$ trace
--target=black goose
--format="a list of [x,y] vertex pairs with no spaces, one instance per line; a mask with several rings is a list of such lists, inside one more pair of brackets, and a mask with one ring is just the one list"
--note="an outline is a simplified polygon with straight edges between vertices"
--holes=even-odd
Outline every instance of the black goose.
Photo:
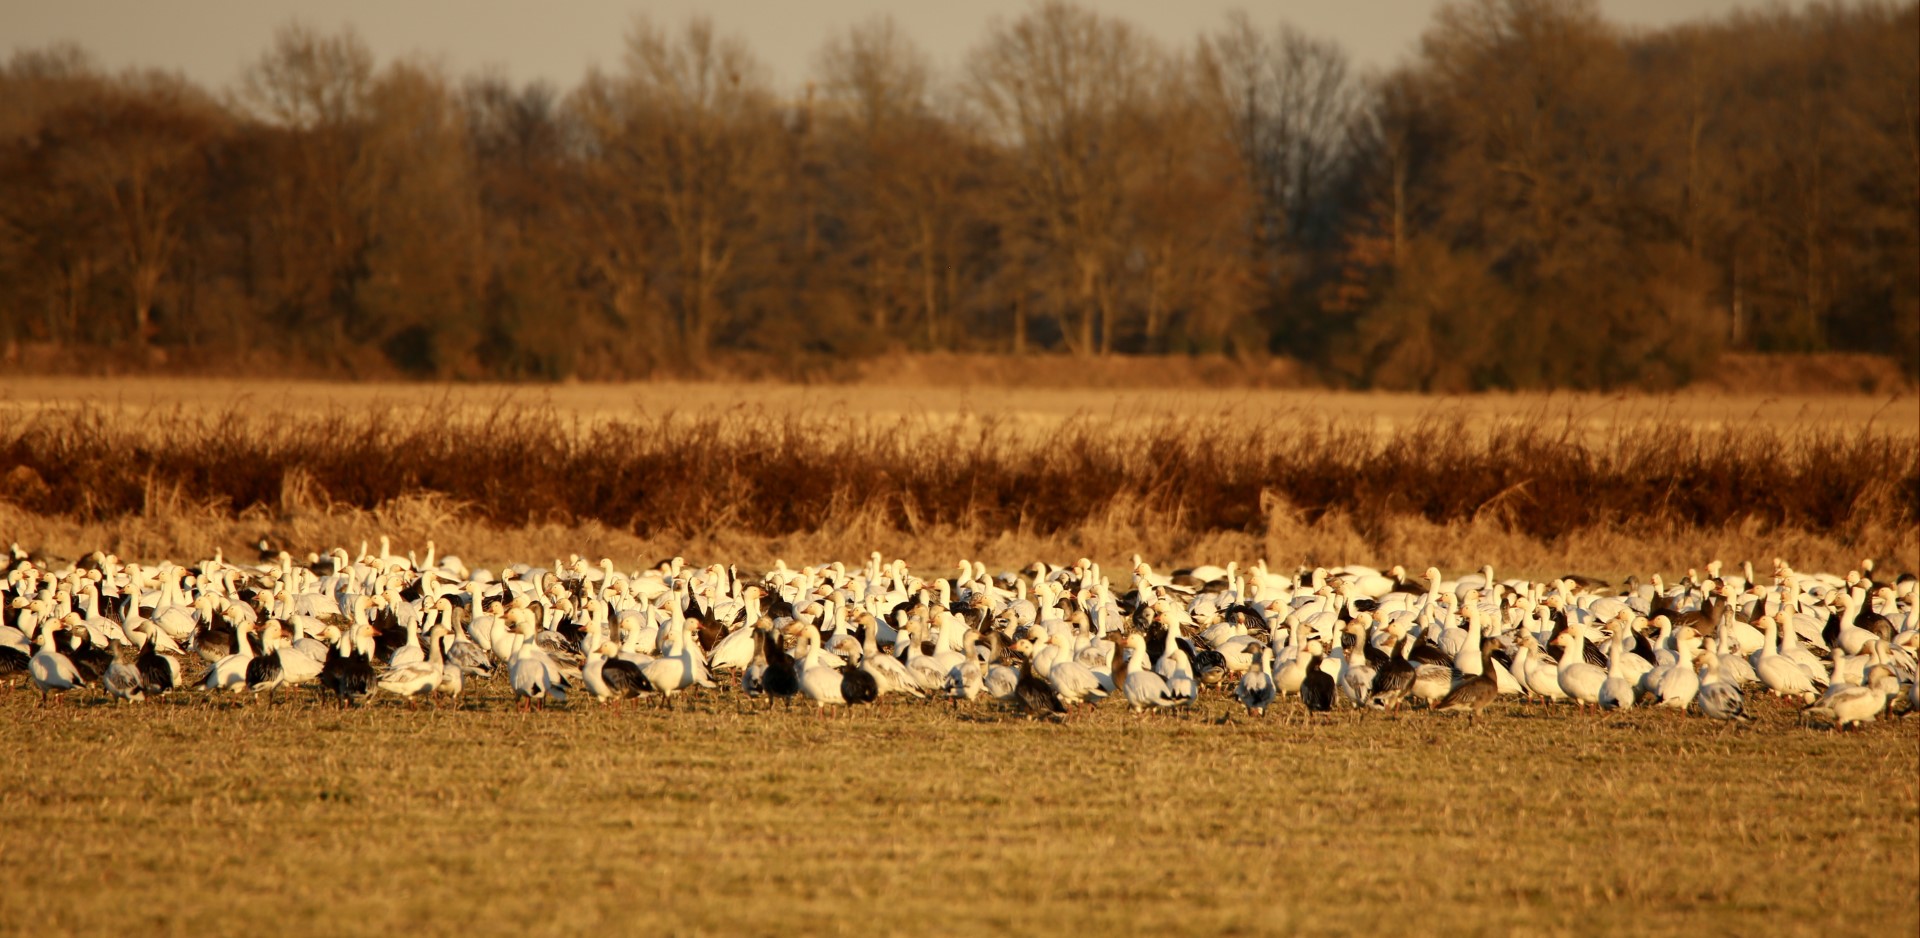
[[767,630],[756,626],[753,633],[754,652],[747,666],[741,670],[741,690],[750,698],[765,694],[764,677],[769,667],[766,648],[769,639]]
[[766,660],[766,668],[760,677],[760,687],[770,698],[779,698],[789,702],[800,690],[798,674],[793,659],[781,645],[769,626],[762,629],[762,647]]
[[[86,684],[97,684],[114,660],[112,652],[105,648],[94,646],[86,637],[85,632],[77,633],[79,639],[78,646],[72,648],[66,654]],[[57,644],[64,646],[72,642],[74,633],[63,633],[60,636]]]
[[1189,659],[1196,679],[1204,686],[1218,686],[1226,677],[1228,673],[1227,663],[1223,654],[1211,648],[1200,648],[1191,655]]
[[282,684],[284,676],[281,662],[278,654],[263,647],[260,653],[253,656],[248,662],[245,673],[246,689],[255,694],[266,691],[271,702],[275,690]]
[[587,632],[584,622],[586,615],[582,613],[565,617],[559,622],[554,631],[569,643],[572,648],[580,649],[585,647],[584,643]]
[[611,699],[637,698],[643,694],[651,692],[652,688],[646,677],[634,662],[616,657],[611,657],[602,661],[600,675],[602,681],[611,693]]
[[231,627],[222,625],[201,624],[191,636],[190,646],[207,664],[213,664],[236,652],[235,633]]
[[146,694],[160,696],[167,694],[179,685],[179,665],[172,657],[158,652],[149,638],[134,662],[134,666],[141,679],[143,689]]
[[864,704],[872,704],[879,696],[878,684],[873,675],[849,662],[839,670],[842,676],[841,691],[844,702],[849,706]]
[[1649,663],[1657,666],[1659,662],[1653,646],[1641,632],[1632,632],[1633,644],[1629,647],[1632,653],[1641,657]]
[[1468,677],[1433,705],[1433,709],[1440,711],[1467,711],[1470,721],[1498,696],[1498,684],[1489,670]]
[[0,645],[0,679],[11,685],[25,675],[29,674],[29,665],[32,655],[27,651],[11,645]]
[[1452,658],[1423,631],[1422,635],[1416,640],[1407,656],[1409,662],[1417,666],[1424,665],[1436,665],[1451,668],[1453,664]]
[[1583,642],[1583,658],[1586,663],[1606,670],[1610,665],[1606,654],[1595,647],[1596,641]]
[[1301,700],[1309,712],[1328,712],[1333,709],[1336,691],[1334,677],[1321,668],[1325,655],[1314,655],[1308,663],[1306,675],[1300,688]]
[[366,699],[373,691],[376,685],[376,678],[370,658],[356,651],[343,653],[336,645],[330,652],[319,679],[322,685],[333,691],[343,707],[350,704],[358,704]]
[[1064,719],[1066,708],[1050,684],[1032,675],[1030,660],[1025,654],[1016,655],[1019,676],[1015,689],[1015,698],[1029,714],[1058,719]]
[[1363,636],[1357,640],[1357,644],[1363,649],[1366,665],[1378,669],[1383,668],[1390,662],[1390,656],[1388,652],[1382,650],[1369,641]]
[[1388,661],[1378,667],[1369,690],[1368,703],[1371,707],[1385,709],[1397,709],[1413,685],[1415,670],[1405,656],[1405,646],[1414,640],[1409,638],[1403,643],[1396,643],[1393,654]]

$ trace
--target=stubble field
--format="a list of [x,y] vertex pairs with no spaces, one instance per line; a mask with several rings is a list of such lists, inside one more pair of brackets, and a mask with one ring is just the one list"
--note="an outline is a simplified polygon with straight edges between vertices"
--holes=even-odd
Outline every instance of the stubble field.
[[176,699],[135,708],[75,700],[40,711],[28,692],[3,697],[0,848],[15,861],[0,916],[35,933],[539,934],[592,932],[698,934],[1369,934],[1413,928],[1428,934],[1648,934],[1890,935],[1914,932],[1920,876],[1916,738],[1911,721],[1840,735],[1797,727],[1791,708],[1757,700],[1758,723],[1734,728],[1668,711],[1602,716],[1514,703],[1493,707],[1476,726],[1446,714],[1339,714],[1311,726],[1293,702],[1267,718],[1215,723],[1230,707],[1215,697],[1191,717],[1136,719],[1114,705],[1066,726],[1032,722],[988,708],[909,702],[828,719],[711,691],[672,711],[593,706],[519,714],[497,686],[452,709],[411,711],[392,699],[356,712],[286,698],[274,706]]

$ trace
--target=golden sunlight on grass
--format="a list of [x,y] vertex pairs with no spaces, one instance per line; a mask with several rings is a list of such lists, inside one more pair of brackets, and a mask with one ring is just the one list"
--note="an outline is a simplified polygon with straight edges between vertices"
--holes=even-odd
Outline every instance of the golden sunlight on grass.
[[1501,703],[1476,726],[1440,714],[1340,715],[1310,726],[1294,702],[1267,719],[1214,722],[1230,708],[1216,697],[1190,719],[1135,719],[1114,705],[1069,725],[1038,724],[993,710],[895,704],[823,720],[807,707],[763,709],[724,689],[669,711],[596,706],[518,714],[497,685],[454,709],[411,711],[391,698],[349,713],[293,697],[272,706],[177,697],[146,707],[112,707],[84,697],[41,710],[27,691],[0,698],[0,743],[11,756],[0,773],[0,849],[14,859],[14,882],[0,897],[6,920],[51,932],[280,932],[541,933],[641,926],[676,933],[992,933],[1375,933],[1417,920],[1423,933],[1911,934],[1920,882],[1914,726],[1900,720],[1841,735],[1796,726],[1789,707],[1756,700],[1757,724],[1739,728],[1655,710],[1603,716]]

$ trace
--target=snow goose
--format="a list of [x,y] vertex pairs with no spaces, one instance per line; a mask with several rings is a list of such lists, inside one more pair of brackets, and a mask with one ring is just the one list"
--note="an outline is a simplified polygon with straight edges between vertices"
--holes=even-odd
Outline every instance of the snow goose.
[[[1291,694],[1298,694],[1309,669],[1312,656],[1305,649],[1295,648],[1293,654],[1277,670],[1275,674],[1276,694],[1281,697]],[[1309,647],[1320,647],[1316,638],[1309,643]]]
[[459,664],[445,657],[446,652],[456,644],[457,631],[442,628],[438,641],[440,656],[442,663],[442,672],[434,691],[437,696],[445,696],[457,704],[464,689],[465,671]]
[[[662,655],[641,665],[641,671],[653,691],[659,693],[669,709],[674,695],[701,682],[685,619],[679,611],[678,602],[670,603],[670,616],[667,628],[667,645]],[[815,632],[813,639],[817,648],[818,636]]]
[[103,675],[102,685],[106,691],[116,699],[124,701],[136,701],[144,698],[144,685],[138,670],[126,661],[120,649],[116,647],[113,658]]
[[[1013,702],[1018,686],[1019,670],[1004,660],[990,660],[986,665],[980,677],[981,688],[991,699],[1002,702]],[[950,675],[947,679],[950,682],[961,679]]]
[[1541,652],[1536,638],[1530,633],[1522,632],[1514,657],[1513,675],[1529,699],[1537,695],[1549,704],[1559,700],[1565,700],[1569,697],[1560,686],[1557,668],[1552,659]]
[[878,630],[877,623],[862,630],[860,667],[874,677],[877,696],[889,693],[904,694],[924,699],[924,694],[917,679],[898,658],[881,653],[878,646]]
[[1408,690],[1408,696],[1425,704],[1429,708],[1453,690],[1456,683],[1456,673],[1451,667],[1435,664],[1418,664],[1414,669],[1412,682]]
[[1133,712],[1139,713],[1148,707],[1167,708],[1179,705],[1186,701],[1173,693],[1160,675],[1146,667],[1146,645],[1144,636],[1134,632],[1128,636],[1125,644],[1126,656],[1126,674],[1122,687],[1123,694]]
[[1351,646],[1344,650],[1339,669],[1338,680],[1339,689],[1346,698],[1356,706],[1365,706],[1377,668],[1368,662],[1367,650],[1371,647],[1369,638],[1371,630],[1372,614],[1362,612],[1343,631],[1352,638]]
[[803,634],[804,649],[799,662],[799,692],[821,710],[830,705],[843,705],[847,703],[843,690],[844,684],[843,676],[839,669],[826,663],[820,648],[821,639],[818,631],[809,626]]
[[972,701],[985,691],[985,676],[988,670],[980,659],[970,657],[950,678],[945,693],[956,708],[960,700]]
[[[1629,710],[1633,708],[1637,695],[1635,682],[1629,674],[1626,664],[1628,658],[1637,658],[1626,651],[1622,630],[1616,630],[1609,640],[1608,663],[1600,690],[1597,703],[1602,709],[1615,710]],[[1682,668],[1688,674],[1692,673],[1690,669]]]
[[1701,713],[1709,718],[1726,721],[1751,721],[1745,713],[1743,696],[1737,685],[1722,678],[1722,656],[1709,652],[1701,652],[1696,659],[1701,668],[1699,679],[1699,687],[1694,700]]
[[180,673],[178,661],[158,649],[159,638],[165,635],[156,628],[135,632],[136,640],[143,648],[135,660],[135,668],[140,674],[144,693],[155,696],[164,696],[180,685]]
[[1579,625],[1570,627],[1552,642],[1555,646],[1562,648],[1557,674],[1560,689],[1583,707],[1597,705],[1602,687],[1607,679],[1607,671],[1585,661],[1585,640]]
[[566,698],[564,686],[553,663],[534,643],[526,642],[521,644],[508,664],[509,683],[518,699],[518,706],[522,709],[535,705],[543,707],[547,699],[562,704]]
[[418,696],[435,692],[444,678],[444,660],[438,634],[434,634],[428,643],[431,649],[429,658],[389,669],[377,682],[377,687],[381,690],[407,699],[410,706],[416,705]]
[[1800,697],[1804,702],[1811,703],[1817,696],[1811,679],[1797,664],[1778,652],[1775,642],[1785,643],[1791,640],[1777,632],[1778,621],[1774,615],[1764,615],[1759,620],[1764,630],[1764,641],[1762,647],[1753,657],[1752,664],[1759,679],[1774,695],[1784,697]]
[[759,617],[759,597],[761,593],[758,587],[747,587],[744,592],[745,600],[744,606],[745,616],[743,623],[729,632],[715,644],[708,656],[707,665],[709,669],[733,672],[742,669],[752,660],[754,652],[754,638]]
[[582,673],[583,682],[590,694],[599,702],[636,697],[650,690],[642,673],[636,664],[617,657],[619,647],[610,641],[589,646]]
[[1252,663],[1242,676],[1235,692],[1236,699],[1245,707],[1249,716],[1262,716],[1274,701],[1276,694],[1276,685],[1271,669],[1267,647],[1255,644],[1251,653]]
[[1657,706],[1685,710],[1691,706],[1700,688],[1700,682],[1695,663],[1700,653],[1697,649],[1699,642],[1692,638],[1694,633],[1691,628],[1683,627],[1679,633],[1680,639],[1676,645],[1676,652],[1681,658],[1663,671],[1652,690]]
[[1805,718],[1825,718],[1835,730],[1843,730],[1850,726],[1856,727],[1875,720],[1886,708],[1889,696],[1883,688],[1846,684],[1803,711]]
[[234,634],[235,652],[219,659],[207,673],[201,685],[206,690],[225,690],[237,693],[247,688],[247,669],[255,657],[247,638],[253,629],[248,623],[240,623],[235,628]]
[[1110,681],[1104,684],[1099,674],[1068,652],[1069,639],[1057,633],[1049,637],[1050,646],[1061,651],[1053,659],[1055,663],[1045,672],[1047,681],[1061,702],[1070,708],[1083,703],[1094,704],[1106,698],[1110,692]]
[[1164,652],[1155,670],[1163,679],[1170,693],[1190,704],[1197,699],[1198,687],[1186,652],[1170,639]]

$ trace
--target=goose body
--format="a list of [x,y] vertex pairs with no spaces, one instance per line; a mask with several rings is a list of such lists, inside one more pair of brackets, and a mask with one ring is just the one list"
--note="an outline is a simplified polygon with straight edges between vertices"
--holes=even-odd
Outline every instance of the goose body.
[[1721,657],[1711,653],[1701,654],[1703,667],[1700,673],[1698,690],[1693,701],[1702,714],[1710,718],[1726,721],[1749,721],[1750,717],[1745,714],[1743,696],[1738,686],[1721,678]]
[[1251,666],[1243,674],[1235,691],[1235,697],[1246,709],[1249,716],[1262,716],[1272,704],[1277,694],[1277,687],[1270,669],[1270,660],[1265,646],[1256,646],[1252,652]]
[[30,661],[30,676],[33,686],[41,692],[43,704],[49,694],[62,693],[79,686],[82,682],[78,671],[67,657],[55,650],[51,632],[44,630],[41,634],[40,649]]
[[543,651],[531,642],[524,642],[518,649],[508,665],[509,684],[522,706],[542,704],[550,700],[557,703],[564,703],[566,699],[564,683],[556,667]]
[[1161,675],[1145,667],[1146,647],[1144,637],[1136,633],[1128,637],[1127,652],[1127,671],[1122,687],[1123,694],[1132,712],[1139,713],[1150,707],[1160,709],[1173,707],[1185,702],[1184,698],[1175,694]]
[[1308,669],[1300,689],[1300,695],[1303,704],[1309,712],[1328,712],[1333,709],[1337,691],[1333,675],[1322,667],[1322,654],[1316,650],[1310,659]]

